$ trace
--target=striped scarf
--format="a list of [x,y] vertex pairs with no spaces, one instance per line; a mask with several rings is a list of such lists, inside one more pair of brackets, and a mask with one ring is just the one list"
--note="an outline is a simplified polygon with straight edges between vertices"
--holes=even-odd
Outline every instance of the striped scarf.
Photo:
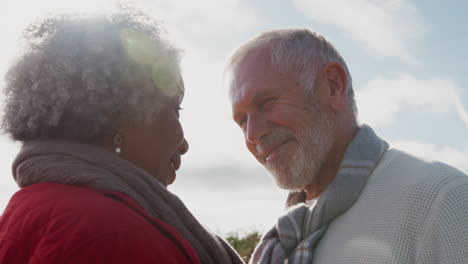
[[264,234],[259,245],[255,249],[250,263],[257,264],[282,264],[286,262],[290,264],[308,264],[312,263],[315,249],[330,223],[337,217],[349,209],[357,200],[366,184],[369,176],[386,150],[390,147],[386,142],[378,137],[369,126],[363,125],[348,147],[335,178],[313,206],[308,206],[302,203],[290,207],[278,220],[275,226]]

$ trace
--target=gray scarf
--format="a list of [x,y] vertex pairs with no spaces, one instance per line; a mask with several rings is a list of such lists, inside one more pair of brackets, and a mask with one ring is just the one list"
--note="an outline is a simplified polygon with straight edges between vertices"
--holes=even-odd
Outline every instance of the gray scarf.
[[[345,212],[353,205],[360,195],[367,182],[368,178],[383,154],[389,147],[385,141],[376,136],[372,129],[364,124],[348,147],[335,178],[319,198],[315,205],[310,207],[302,203],[292,206],[278,220],[275,226],[264,235],[254,252],[250,263],[269,264],[283,264],[287,259],[289,264],[312,263],[315,249],[331,221]],[[296,197],[290,197],[291,201],[298,197],[305,198],[300,192]]]
[[202,263],[206,264],[231,263],[235,264],[243,262],[234,250],[223,240],[202,227],[177,196],[170,192],[152,176],[144,170],[123,159],[117,155],[101,148],[86,144],[55,140],[39,140],[25,143],[13,164],[13,175],[19,187],[25,187],[32,184],[50,182],[82,186],[98,190],[104,190],[120,192],[134,199],[151,216],[170,224],[187,240],[196,251]]

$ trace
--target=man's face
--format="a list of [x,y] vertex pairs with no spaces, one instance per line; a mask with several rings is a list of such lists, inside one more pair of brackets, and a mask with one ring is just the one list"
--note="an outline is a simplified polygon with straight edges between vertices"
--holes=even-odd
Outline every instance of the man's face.
[[243,60],[236,74],[231,90],[231,99],[234,121],[242,128],[245,138],[247,147],[257,160],[271,172],[281,188],[293,190],[303,189],[310,184],[325,161],[334,143],[334,114],[320,111],[319,102],[315,102],[311,97],[297,81],[297,76],[290,73],[281,73],[271,67],[268,58],[262,51],[251,54]]

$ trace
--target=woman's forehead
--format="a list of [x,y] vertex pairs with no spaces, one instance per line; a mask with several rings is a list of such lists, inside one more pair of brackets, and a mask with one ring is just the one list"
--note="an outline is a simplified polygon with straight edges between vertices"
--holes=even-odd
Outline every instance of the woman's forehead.
[[169,94],[168,94],[163,91],[165,97],[167,97],[169,102],[176,104],[181,104],[183,100],[185,92],[185,90],[181,88],[174,91],[173,91]]

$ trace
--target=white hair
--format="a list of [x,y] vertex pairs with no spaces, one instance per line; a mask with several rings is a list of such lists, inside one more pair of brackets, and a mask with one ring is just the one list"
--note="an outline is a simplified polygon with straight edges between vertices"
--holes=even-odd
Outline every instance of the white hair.
[[153,123],[163,103],[163,95],[171,95],[184,89],[180,71],[180,51],[166,40],[157,21],[140,11],[127,8],[112,14],[92,15],[58,15],[44,18],[31,24],[25,31],[26,48],[8,71],[4,89],[5,103],[2,127],[13,139],[23,141],[41,138],[56,138],[72,140],[92,140],[100,136],[114,134],[125,121],[140,124]]
[[264,48],[270,53],[271,66],[280,72],[285,73],[296,71],[299,75],[298,82],[313,95],[313,89],[316,75],[323,66],[328,63],[335,62],[342,66],[346,73],[347,79],[347,93],[354,115],[357,116],[357,110],[355,102],[351,76],[345,61],[332,44],[319,34],[306,29],[284,29],[265,32],[240,46],[231,56],[228,65],[227,70],[232,74],[231,86],[235,80],[235,76],[240,65],[251,52]]

